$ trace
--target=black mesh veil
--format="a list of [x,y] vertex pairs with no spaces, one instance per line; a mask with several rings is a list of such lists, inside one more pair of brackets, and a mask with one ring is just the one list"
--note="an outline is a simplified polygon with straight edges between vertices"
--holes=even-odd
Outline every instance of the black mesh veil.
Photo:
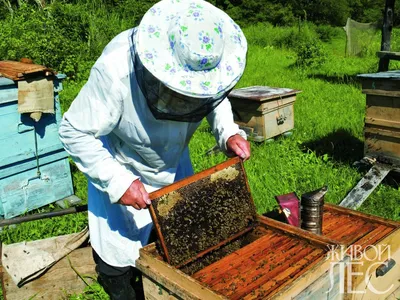
[[226,97],[230,91],[226,91],[213,97],[193,97],[181,94],[169,88],[154,76],[145,67],[141,62],[135,48],[134,40],[134,36],[136,33],[136,27],[133,31],[131,38],[132,47],[131,54],[137,82],[146,100],[150,110],[156,119],[170,120],[182,122],[199,122],[220,104]]

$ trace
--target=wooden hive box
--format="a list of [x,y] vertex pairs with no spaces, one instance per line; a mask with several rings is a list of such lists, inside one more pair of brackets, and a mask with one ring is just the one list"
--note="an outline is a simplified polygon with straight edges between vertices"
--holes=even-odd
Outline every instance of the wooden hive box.
[[[366,292],[363,275],[353,275],[380,266],[387,257],[399,261],[400,250],[399,243],[400,236],[399,223],[381,219],[331,205],[325,205],[323,235],[319,236],[295,227],[259,215],[246,226],[245,222],[230,233],[231,237],[218,242],[215,237],[218,233],[208,233],[211,240],[215,240],[214,246],[206,245],[207,249],[194,247],[199,239],[186,239],[183,245],[179,241],[162,244],[169,232],[162,228],[166,223],[158,222],[157,216],[153,217],[161,238],[158,246],[153,243],[141,249],[136,265],[144,274],[143,283],[147,299],[328,299],[357,298],[361,294],[352,294],[348,287]],[[173,200],[176,205],[177,194],[182,196],[192,184],[202,180],[206,182],[214,174],[218,177],[228,169],[242,167],[239,159],[234,159],[220,165],[173,184],[152,194],[152,198]],[[382,297],[386,298],[399,287],[399,264],[382,276],[371,278],[371,283],[391,288]],[[391,253],[383,253],[382,257],[369,260],[366,255],[350,256],[352,247],[371,252],[383,243],[391,244]],[[174,258],[174,245],[179,247],[180,253],[190,253],[184,259]],[[349,284],[344,285],[344,279],[351,273]],[[236,195],[227,193],[227,203]],[[151,206],[155,214],[159,203]],[[214,200],[206,197],[205,203],[210,204]],[[250,214],[251,209],[246,208],[245,216]],[[197,236],[201,234],[196,229],[192,229]],[[233,186],[239,182],[227,181]],[[183,218],[192,219],[187,213]],[[204,215],[200,209],[198,218]],[[365,262],[359,265],[351,262]],[[208,186],[203,184],[203,192]],[[197,193],[198,197],[202,197],[202,193]],[[215,227],[215,232],[221,230]]]
[[[18,83],[5,77],[0,77],[0,199],[0,217],[9,218],[19,215],[25,212],[73,195],[73,187],[68,159],[68,155],[64,150],[58,136],[58,129],[61,118],[61,111],[58,93],[62,90],[62,81],[66,76],[59,74],[53,78],[54,90],[54,102],[55,114],[43,114],[40,120],[36,123],[27,115],[18,113]],[[38,165],[40,174],[38,177]]]
[[388,162],[400,166],[400,71],[390,71],[377,73],[359,75],[362,83],[362,91],[366,96],[366,104],[365,125],[364,129],[365,137],[365,155],[376,158],[383,162]]
[[291,130],[294,128],[294,103],[297,95],[300,91],[292,89],[263,86],[252,86],[233,90],[228,97],[231,103],[234,114],[234,120],[248,135],[250,139],[259,142],[275,137]]

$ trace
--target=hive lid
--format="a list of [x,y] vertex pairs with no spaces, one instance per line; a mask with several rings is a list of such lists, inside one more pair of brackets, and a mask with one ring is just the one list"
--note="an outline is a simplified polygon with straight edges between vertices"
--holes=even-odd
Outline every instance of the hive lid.
[[0,75],[9,79],[17,81],[26,79],[27,76],[36,75],[46,76],[50,76],[55,75],[55,72],[51,69],[44,66],[35,64],[19,62],[15,61],[0,61]]
[[301,92],[302,91],[288,88],[283,88],[264,86],[252,86],[249,87],[232,90],[228,96],[228,98],[248,99],[254,101],[262,101],[275,99],[279,99],[285,97],[291,96]]
[[167,262],[172,265],[180,267],[238,237],[253,228],[257,218],[255,206],[251,196],[242,162],[239,158],[233,158],[223,163],[170,185],[151,194],[152,203],[150,207],[151,215],[157,231],[162,252]]
[[360,74],[356,76],[362,79],[383,79],[400,80],[400,70],[396,70],[392,71],[382,72],[366,74]]

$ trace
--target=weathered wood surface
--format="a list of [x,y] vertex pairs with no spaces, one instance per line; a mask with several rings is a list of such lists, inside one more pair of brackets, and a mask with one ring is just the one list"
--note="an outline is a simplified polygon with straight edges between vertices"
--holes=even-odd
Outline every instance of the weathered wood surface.
[[215,263],[194,274],[193,277],[212,289],[226,296],[230,299],[247,299],[264,298],[269,297],[283,286],[290,284],[314,264],[319,262],[325,254],[325,249],[316,247],[303,240],[294,238],[284,234],[271,230],[268,234],[252,243],[238,250]]
[[0,89],[6,86],[15,85],[15,82],[12,80],[5,77],[2,77],[0,74]]
[[387,300],[396,300],[400,299],[400,287],[391,293],[390,294],[386,299]]
[[400,70],[392,70],[394,71],[389,71],[373,73],[369,73],[361,74],[357,75],[358,78],[359,76],[362,80],[363,78],[363,82],[367,82],[364,80],[370,79],[385,79],[400,80]]
[[64,198],[73,194],[73,188],[70,167],[68,159],[63,159],[40,166],[41,177],[37,177],[37,169],[31,169],[15,175],[4,178],[0,180],[0,192],[2,196],[2,206],[0,213],[6,218],[11,218],[31,210]]
[[[214,280],[215,288],[198,280],[189,276],[163,261],[161,257],[157,252],[154,244],[144,247],[141,251],[140,257],[136,262],[136,266],[153,281],[151,289],[147,291],[151,295],[148,299],[236,299],[244,297],[254,298],[266,295],[264,290],[270,289],[271,295],[285,288],[285,294],[273,299],[287,299],[288,295],[293,295],[292,288],[296,288],[296,293],[305,288],[301,285],[291,285],[293,280],[299,280],[303,283],[312,282],[321,276],[320,272],[307,273],[307,269],[316,266],[324,273],[329,270],[329,264],[323,257],[327,249],[316,247],[299,238],[293,238],[273,230],[266,230],[264,238],[259,239],[257,244],[253,243],[231,254],[233,258],[231,262],[224,263],[225,258],[216,263],[223,269],[229,269],[234,272],[234,264],[240,263],[240,274],[236,272],[236,276],[243,276],[248,286],[241,289],[241,297],[238,293],[232,294],[233,284],[224,284],[229,280],[233,280],[232,276],[222,270],[215,270],[223,273],[217,274],[207,272],[203,269],[204,273]],[[286,251],[279,256],[274,254],[280,251]],[[242,259],[247,260],[248,264],[241,264]],[[273,249],[274,253],[268,252],[266,248]],[[272,275],[268,282],[269,276],[262,272]],[[270,262],[266,262],[268,258],[272,258]],[[240,284],[246,284],[240,279]],[[257,246],[261,247],[257,253]],[[304,277],[300,275],[306,273]],[[276,265],[272,266],[274,261]]]
[[[322,236],[315,235],[296,227],[267,218],[258,216],[259,223],[264,229],[254,241],[202,269],[190,277],[164,262],[153,244],[142,249],[137,264],[142,271],[153,280],[153,284],[149,299],[198,299],[201,292],[203,299],[216,299],[220,297],[227,299],[341,299],[352,296],[339,292],[344,279],[336,262],[349,262],[357,257],[349,256],[342,257],[341,253],[333,254],[334,249],[338,250],[339,245],[346,247],[345,253],[351,255],[351,245],[362,251],[366,251],[376,245],[391,244],[394,250],[398,248],[400,223],[331,204],[325,204]],[[191,286],[190,294],[185,288],[187,281]],[[353,287],[359,283],[354,280]],[[331,256],[326,260],[328,251]],[[214,294],[207,295],[205,290]],[[388,276],[388,282],[394,279]],[[369,263],[377,263],[376,259]]]
[[180,299],[184,299],[179,297],[171,291],[168,290],[163,286],[153,279],[145,275],[142,278],[144,292],[145,298],[147,300],[167,300]]
[[[381,51],[390,51],[391,49],[391,35],[393,26],[394,12],[394,8],[395,0],[386,0],[382,30],[381,47]],[[379,62],[379,66],[378,71],[380,72],[387,71],[389,68],[389,59],[387,58],[381,58]]]
[[296,95],[302,91],[284,88],[276,88],[264,86],[255,86],[234,90],[230,93],[229,98],[232,106],[235,122],[249,135],[249,139],[259,142],[277,136],[293,129],[294,125],[294,110],[293,105],[296,99]]
[[[6,81],[4,85],[0,86],[0,190],[2,197],[0,205],[0,216],[7,218],[13,217],[27,211],[64,198],[73,194],[73,189],[70,168],[66,153],[59,139],[58,128],[62,117],[58,92],[62,90],[61,80],[66,76],[61,74],[55,77],[54,84],[54,92],[55,114],[44,114],[37,124],[29,116],[18,114],[18,91],[17,84],[7,78],[1,78],[0,83]],[[37,164],[42,176],[38,176]]]
[[38,74],[46,76],[54,75],[55,73],[53,70],[44,66],[40,65],[26,63],[13,61],[0,61],[0,75],[15,81],[24,79],[28,76],[33,74],[37,75]]
[[400,98],[396,97],[387,97],[371,95],[367,95],[366,108],[366,124],[373,125],[389,127],[388,128],[389,131],[392,127],[400,128]]
[[364,132],[365,138],[364,150],[365,156],[374,158],[380,162],[386,163],[390,165],[394,165],[393,168],[400,168],[400,129],[392,128],[391,130],[387,130],[387,127],[383,128],[374,127],[366,124]]
[[258,221],[262,224],[266,226],[275,230],[282,232],[291,236],[294,236],[307,241],[319,247],[323,247],[327,248],[330,246],[339,244],[339,242],[328,237],[323,235],[319,236],[297,227],[292,226],[288,224],[277,221],[270,218],[265,217],[261,216],[258,216]]
[[[147,276],[156,282],[162,287],[176,295],[175,299],[194,299],[198,300],[207,299],[226,299],[226,298],[203,286],[196,280],[170,265],[164,261],[157,251],[154,243],[140,249],[140,256],[138,260],[136,260],[136,267],[146,276]],[[156,299],[160,299],[157,295],[153,295]]]
[[237,89],[232,90],[228,96],[230,100],[235,98],[255,101],[262,102],[268,100],[280,98],[285,98],[289,96],[295,95],[301,92],[301,91],[293,89],[288,88],[284,88],[264,86],[253,86]]
[[[348,294],[352,296],[347,299],[361,300],[364,299],[375,299],[379,296],[379,299],[384,299],[389,296],[400,287],[400,229],[398,229],[386,238],[375,243],[375,247],[367,248],[363,255],[356,261],[358,262],[351,265],[352,273],[352,291],[359,291],[359,293]],[[384,276],[376,276],[376,269],[388,259],[393,259],[397,263]],[[367,283],[365,280],[367,276]]]
[[383,59],[381,58],[392,60],[400,60],[400,52],[382,51],[378,51],[377,53],[377,57]]
[[400,71],[391,71],[379,73],[359,75],[362,83],[362,92],[366,94],[366,108],[364,134],[365,138],[364,149],[364,155],[375,158],[381,162],[400,166]]
[[[37,279],[28,283],[19,289],[6,272],[2,270],[3,293],[5,300],[40,299],[53,300],[66,299],[68,294],[81,293],[86,286],[85,282],[80,278],[83,277],[88,283],[92,283],[96,277],[95,264],[92,258],[92,251],[90,247],[76,249],[49,269],[44,275]],[[73,269],[74,267],[78,274]]]
[[361,219],[369,222],[378,224],[383,225],[387,227],[395,229],[400,228],[400,222],[394,221],[376,216],[374,215],[361,212],[355,210],[340,206],[328,203],[324,203],[324,210],[327,212],[331,212],[343,215],[347,215],[350,216],[355,219]]
[[[296,293],[297,295],[291,299],[296,300],[302,300],[306,299],[311,300],[311,299],[320,300],[324,299],[327,300],[338,300],[343,299],[343,293],[340,293],[341,276],[339,264],[333,265],[335,266],[330,266],[329,270],[324,273],[318,278],[314,281],[309,284],[305,282],[296,282],[296,284],[299,288],[303,287],[304,289],[301,291]],[[305,278],[301,278],[302,280]]]
[[341,202],[340,205],[341,206],[353,209],[356,209],[362,205],[363,203],[393,168],[392,166],[376,163],[367,173],[350,192]]
[[222,245],[231,241],[234,236],[245,234],[257,220],[256,211],[249,189],[242,163],[239,158],[234,158],[207,170],[194,175],[151,194],[152,203],[150,209],[151,214],[167,260],[171,265],[182,266],[196,258],[205,254]]

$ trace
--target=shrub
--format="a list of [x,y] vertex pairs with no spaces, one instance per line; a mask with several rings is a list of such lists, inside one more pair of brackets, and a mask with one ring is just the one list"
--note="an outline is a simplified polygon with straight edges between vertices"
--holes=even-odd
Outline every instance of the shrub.
[[300,43],[296,49],[297,58],[296,63],[299,67],[317,67],[322,65],[326,61],[328,56],[325,48],[322,43],[318,40],[311,40],[307,41],[304,41]]
[[342,33],[343,35],[343,31],[341,28],[329,26],[330,25],[320,25],[315,27],[315,30],[318,35],[319,39],[324,42],[329,42],[333,39],[339,37]]

